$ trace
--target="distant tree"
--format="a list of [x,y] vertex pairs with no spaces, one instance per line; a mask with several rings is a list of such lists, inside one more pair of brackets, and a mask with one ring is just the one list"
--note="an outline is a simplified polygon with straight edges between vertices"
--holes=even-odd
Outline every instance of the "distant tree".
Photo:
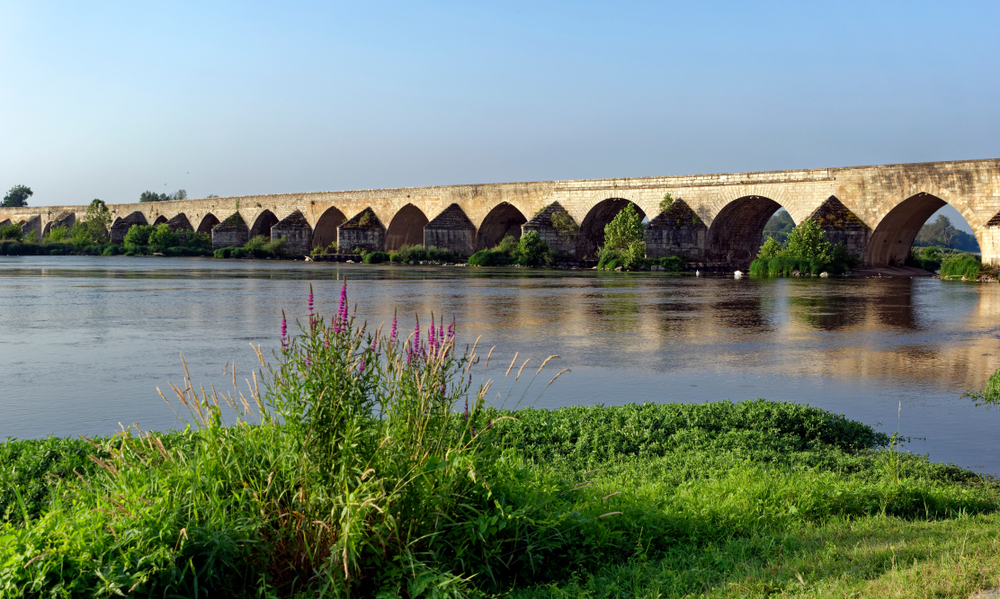
[[795,226],[794,222],[787,211],[782,208],[773,214],[765,226],[762,235],[762,243],[769,237],[773,237],[778,243],[783,243],[787,241],[789,234]]
[[188,196],[187,192],[183,189],[179,189],[178,191],[168,197],[171,200],[185,200]]
[[219,196],[215,194],[210,194],[205,197],[207,198],[218,198]]
[[828,263],[831,259],[831,244],[825,237],[824,232],[815,221],[807,219],[799,226],[794,228],[789,235],[785,251],[787,255],[802,258],[815,259]]
[[139,201],[143,203],[150,202],[154,202],[165,201],[170,198],[165,194],[159,194],[155,192],[150,191],[146,191],[141,194]]
[[91,238],[96,241],[102,241],[108,239],[108,233],[112,220],[110,212],[105,203],[99,199],[94,199],[87,208],[84,220],[82,224],[86,227]]
[[925,224],[918,233],[914,242],[914,246],[935,246],[972,252],[979,252],[980,248],[977,240],[974,236],[959,230],[953,226],[949,219],[944,215],[939,215],[934,221]]
[[33,191],[29,187],[22,185],[16,185],[10,189],[6,196],[4,197],[2,205],[4,207],[22,207],[27,206],[27,198],[33,195]]

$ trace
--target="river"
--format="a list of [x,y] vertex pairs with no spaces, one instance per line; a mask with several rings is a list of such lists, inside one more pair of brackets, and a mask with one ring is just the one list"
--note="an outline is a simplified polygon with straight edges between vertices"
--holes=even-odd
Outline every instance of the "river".
[[[431,313],[456,319],[459,339],[464,345],[481,336],[480,351],[496,346],[489,373],[500,380],[515,354],[533,360],[524,370],[533,374],[543,358],[558,354],[527,391],[524,374],[505,401],[548,408],[591,403],[738,401],[757,397],[815,405],[911,438],[905,449],[990,474],[1000,474],[1000,410],[977,406],[960,396],[966,389],[979,388],[1000,365],[1000,285],[946,282],[930,279],[742,279],[639,273],[402,266],[140,257],[0,257],[0,438],[107,434],[131,424],[158,430],[185,426],[156,393],[182,381],[182,352],[196,384],[231,389],[233,360],[240,380],[249,376],[255,360],[249,344],[260,344],[267,356],[278,344],[282,309],[290,319],[304,318],[310,283],[320,312],[334,313],[344,277],[359,318],[374,324],[390,320],[397,309],[401,328],[411,330],[417,313],[425,329]],[[545,383],[563,367],[571,369],[542,393]]]

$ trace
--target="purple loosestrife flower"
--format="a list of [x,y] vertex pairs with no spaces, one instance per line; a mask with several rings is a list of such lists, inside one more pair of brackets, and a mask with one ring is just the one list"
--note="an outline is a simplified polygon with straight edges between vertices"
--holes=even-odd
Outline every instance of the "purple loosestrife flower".
[[419,319],[417,316],[416,321],[414,334],[413,345],[413,349],[419,352],[420,346],[420,341],[419,343],[420,336]]
[[287,324],[285,315],[283,314],[281,329],[281,341],[283,350],[287,344]]
[[465,402],[464,420],[467,421],[469,417],[469,410],[468,397],[466,397]]
[[436,338],[435,323],[432,316],[430,328],[428,336],[428,341],[429,349],[434,353]]
[[310,284],[310,291],[308,297],[308,307],[310,318],[313,314],[314,300],[313,290]]
[[397,335],[397,318],[394,312],[394,316],[391,329],[390,336],[389,335],[390,342],[395,342]]
[[364,360],[365,359],[361,359],[358,366],[358,372],[361,373],[364,371],[366,364]]
[[312,364],[310,356],[307,353],[306,357],[305,364],[309,368]]

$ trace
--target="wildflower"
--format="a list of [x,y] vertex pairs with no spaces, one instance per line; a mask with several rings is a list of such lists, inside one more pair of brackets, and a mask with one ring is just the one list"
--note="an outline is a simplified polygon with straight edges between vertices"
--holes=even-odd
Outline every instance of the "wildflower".
[[305,365],[308,367],[312,365],[311,359],[309,355],[307,354],[305,362]]
[[314,298],[312,287],[310,284],[310,291],[308,297],[308,307],[310,318],[313,314]]
[[420,348],[420,341],[419,343],[420,333],[419,323],[419,319],[417,316],[416,321],[414,334],[413,345],[413,349],[418,352]]
[[465,398],[465,403],[464,420],[467,421],[469,416],[469,412],[468,397]]
[[358,369],[357,367],[358,373],[362,373],[364,371],[366,364],[363,358],[359,362]]
[[391,329],[390,336],[389,335],[390,342],[395,342],[397,335],[397,319],[394,311],[394,316]]
[[432,314],[432,318],[428,338],[429,349],[430,349],[432,353],[435,351],[436,333],[435,328],[435,324]]
[[281,327],[281,338],[282,348],[285,348],[288,342],[287,337],[287,325],[286,318],[283,311],[282,313],[283,315]]

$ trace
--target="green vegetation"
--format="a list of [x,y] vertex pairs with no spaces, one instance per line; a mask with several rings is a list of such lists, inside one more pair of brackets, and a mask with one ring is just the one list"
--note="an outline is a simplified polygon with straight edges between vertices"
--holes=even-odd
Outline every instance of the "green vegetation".
[[4,207],[23,207],[28,205],[27,198],[33,195],[33,191],[29,187],[22,185],[13,186],[4,197],[1,206]]
[[613,270],[619,267],[623,270],[637,270],[648,268],[645,258],[645,239],[642,221],[633,204],[629,202],[604,229],[605,237],[603,246],[598,249],[599,268]]
[[811,220],[805,220],[800,226],[793,228],[784,244],[769,236],[761,247],[757,257],[750,265],[750,274],[764,276],[792,276],[796,274],[818,275],[824,272],[831,274],[842,274],[857,264],[857,259],[850,255],[845,244],[841,243],[832,246],[817,223]]
[[[108,240],[112,219],[111,214],[105,203],[99,199],[94,199],[88,206],[86,211],[84,220],[81,227],[74,227],[74,230],[78,228],[82,230],[78,236],[81,241],[86,237],[90,239],[88,245],[95,243],[104,242]],[[86,236],[82,233],[85,232]]]
[[940,275],[942,279],[949,279],[954,278],[966,280],[978,280],[981,276],[992,273],[992,270],[982,264],[979,256],[966,253],[954,253],[943,258],[940,267]]
[[211,236],[206,233],[198,233],[190,231],[173,231],[167,223],[162,223],[158,225],[134,225],[127,231],[123,241],[123,246],[112,245],[105,248],[104,255],[113,255],[121,253],[127,256],[161,254],[168,256],[211,256]]
[[[181,200],[187,199],[187,192],[183,189],[179,189],[178,191],[172,194],[160,194],[150,191],[143,192],[140,196],[139,202],[143,203],[150,202]],[[210,197],[218,197],[216,196],[207,196]]]
[[7,224],[0,225],[0,241],[13,241],[18,242],[22,240],[23,234],[21,226],[15,223],[9,223]]
[[[162,596],[264,597],[488,596],[508,593],[516,597],[634,596],[964,596],[995,583],[1000,567],[996,530],[1000,495],[993,480],[897,450],[897,440],[860,423],[809,406],[765,401],[573,407],[556,410],[498,410],[486,401],[497,394],[487,382],[472,388],[468,376],[480,374],[475,347],[464,356],[455,352],[454,329],[440,320],[402,340],[395,327],[372,333],[349,318],[345,291],[336,315],[329,321],[312,312],[295,337],[283,331],[276,363],[264,371],[243,394],[197,394],[190,379],[177,388],[178,399],[191,415],[193,427],[166,435],[130,429],[105,439],[16,441],[0,444],[0,596]],[[227,404],[241,414],[229,427],[221,425]],[[542,372],[513,364],[510,377]]]
[[454,250],[432,246],[425,247],[421,245],[404,245],[397,250],[390,253],[392,263],[408,263],[412,262],[417,263],[421,261],[429,262],[452,263],[462,263],[466,261],[466,256],[461,253]]
[[552,266],[556,258],[548,245],[541,237],[537,231],[527,231],[518,240],[511,236],[507,236],[494,248],[487,250],[481,250],[473,254],[468,260],[470,266],[507,266],[516,264],[521,266],[536,267]]
[[284,253],[284,249],[286,242],[285,236],[276,240],[272,240],[268,237],[263,235],[258,235],[248,240],[244,246],[238,247],[227,247],[214,250],[214,257],[219,258],[253,258],[260,259],[276,257]]
[[579,226],[572,217],[566,211],[554,211],[550,218],[552,226],[560,237],[565,240],[570,240],[576,237],[579,232]]
[[659,209],[661,213],[669,210],[673,207],[674,199],[670,193],[666,193],[663,197],[659,204]]
[[773,238],[780,244],[786,243],[789,235],[795,227],[794,222],[785,208],[781,208],[773,214],[765,225],[762,235],[762,243],[766,243],[766,238]]
[[965,396],[973,398],[980,404],[988,404],[993,405],[1000,404],[1000,368],[987,380],[985,388],[981,391],[966,391]]
[[981,249],[975,236],[955,228],[947,217],[942,214],[935,221],[923,225],[915,238],[914,245],[919,247],[932,246],[938,246],[942,248],[978,253]]

